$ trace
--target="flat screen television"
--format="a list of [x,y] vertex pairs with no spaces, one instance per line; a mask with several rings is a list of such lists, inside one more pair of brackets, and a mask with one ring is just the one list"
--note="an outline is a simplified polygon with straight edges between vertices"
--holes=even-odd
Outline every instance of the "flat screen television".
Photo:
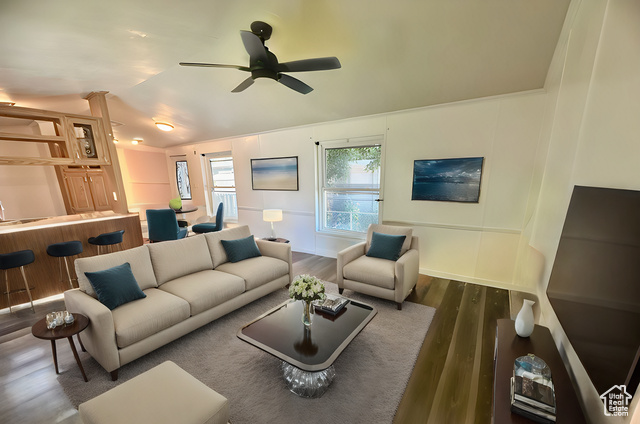
[[615,385],[626,384],[628,393],[634,394],[640,380],[640,368],[638,362],[640,351],[640,191],[576,186],[572,195],[547,289],[549,300],[570,342],[598,392],[602,394]]
[[420,200],[479,203],[481,179],[484,157],[471,157],[469,158],[461,158],[414,160],[414,166],[412,192],[412,200]]

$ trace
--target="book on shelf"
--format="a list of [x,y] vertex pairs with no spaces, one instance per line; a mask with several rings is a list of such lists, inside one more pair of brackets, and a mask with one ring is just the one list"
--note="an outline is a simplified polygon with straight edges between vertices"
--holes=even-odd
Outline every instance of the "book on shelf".
[[316,304],[316,308],[318,308],[322,311],[334,315],[340,312],[343,308],[349,301],[349,300],[343,297],[327,294],[324,300],[321,301]]
[[[526,378],[522,382],[523,377],[515,376],[510,379],[511,383],[510,393],[511,397],[511,410],[512,412],[526,417],[536,422],[547,424],[556,423],[555,406],[555,396],[553,392],[553,388],[533,381]],[[540,392],[533,393],[534,397],[531,397],[532,393],[530,391],[531,388],[530,383],[534,383],[542,387],[537,387]],[[551,398],[553,401],[553,407],[548,402]],[[524,384],[526,395],[524,395],[522,389]],[[544,401],[539,399],[544,398]]]
[[552,383],[549,385],[543,384],[522,376],[514,376],[514,396],[515,400],[545,411],[555,414],[556,410],[555,395]]

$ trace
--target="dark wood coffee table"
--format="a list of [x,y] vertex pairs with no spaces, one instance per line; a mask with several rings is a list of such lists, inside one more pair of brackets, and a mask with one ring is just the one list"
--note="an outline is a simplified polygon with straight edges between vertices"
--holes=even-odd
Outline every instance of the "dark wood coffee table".
[[289,300],[262,315],[239,330],[237,337],[282,360],[284,376],[291,391],[303,397],[321,397],[330,384],[335,374],[333,363],[348,345],[371,320],[378,312],[373,306],[351,300],[336,316],[316,310],[311,327],[306,328],[301,320],[303,306],[302,301]]
[[76,361],[80,369],[85,382],[89,381],[88,380],[77,352],[72,336],[77,335],[82,350],[85,351],[84,347],[80,339],[79,333],[87,327],[89,321],[87,317],[81,314],[73,313],[74,318],[74,322],[68,325],[58,326],[53,329],[48,329],[46,325],[46,318],[42,319],[32,326],[32,334],[37,338],[51,341],[52,351],[56,374],[59,374],[58,364],[57,359],[56,340],[64,338],[67,338]]

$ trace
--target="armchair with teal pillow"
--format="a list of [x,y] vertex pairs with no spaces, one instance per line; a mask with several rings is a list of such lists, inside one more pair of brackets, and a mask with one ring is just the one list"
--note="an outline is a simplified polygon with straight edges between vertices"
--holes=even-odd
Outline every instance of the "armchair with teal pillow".
[[215,224],[210,222],[208,222],[197,224],[192,227],[192,231],[199,234],[204,233],[213,232],[222,230],[224,225],[223,218],[223,203],[221,202],[218,206],[216,214],[216,220]]
[[153,242],[182,239],[186,237],[188,232],[188,228],[179,228],[175,212],[173,209],[149,209],[146,211],[149,240]]
[[368,229],[367,240],[340,251],[337,256],[337,284],[341,293],[346,289],[381,298],[395,301],[399,310],[402,308],[402,303],[417,283],[419,272],[419,254],[418,237],[412,235],[412,228],[377,224],[371,224]]

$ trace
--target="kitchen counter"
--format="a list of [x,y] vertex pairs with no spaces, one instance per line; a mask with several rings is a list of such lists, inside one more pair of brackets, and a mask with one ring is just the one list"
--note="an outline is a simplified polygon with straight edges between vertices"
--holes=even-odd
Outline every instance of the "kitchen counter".
[[[0,222],[0,254],[29,249],[35,253],[35,262],[24,267],[25,273],[30,286],[34,300],[62,293],[70,288],[63,265],[63,278],[60,277],[60,267],[58,259],[47,254],[46,249],[48,245],[65,241],[80,240],[83,245],[83,252],[79,255],[69,258],[69,267],[73,278],[75,278],[73,262],[76,258],[97,255],[97,247],[88,243],[88,238],[114,231],[125,230],[123,241],[117,248],[126,249],[143,245],[142,233],[138,214],[117,214],[112,211],[95,212],[46,218],[32,218],[4,221]],[[18,268],[9,269],[10,290],[22,289],[24,284]],[[11,303],[14,305],[28,302],[28,297],[26,293],[11,294]],[[0,309],[9,307],[5,294],[0,299]],[[3,281],[2,294],[7,290]]]

